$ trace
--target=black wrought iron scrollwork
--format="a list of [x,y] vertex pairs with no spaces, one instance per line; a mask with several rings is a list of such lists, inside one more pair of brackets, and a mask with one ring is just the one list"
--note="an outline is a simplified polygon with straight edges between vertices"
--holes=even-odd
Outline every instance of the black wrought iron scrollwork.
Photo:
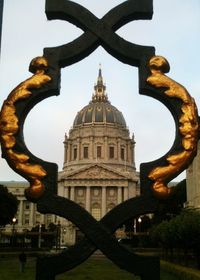
[[66,20],[81,28],[84,32],[83,34],[71,43],[54,48],[46,48],[44,53],[49,59],[52,55],[56,59],[59,66],[64,67],[81,60],[95,50],[100,45],[110,54],[123,62],[137,67],[142,66],[141,61],[151,57],[154,53],[154,47],[136,45],[125,40],[115,33],[115,31],[130,21],[141,19],[151,19],[153,12],[152,1],[145,0],[137,1],[139,0],[126,1],[111,10],[101,19],[98,18],[88,10],[79,4],[69,1],[59,0],[55,2],[54,0],[46,0],[46,10],[47,18],[51,20],[55,19]]
[[[55,196],[49,196],[39,202],[38,208],[41,213],[52,213],[65,218],[73,222],[87,236],[72,247],[56,256],[42,257],[38,259],[37,280],[43,279],[44,280],[51,279],[52,276],[73,268],[88,258],[96,249],[100,249],[106,256],[122,269],[124,269],[136,275],[141,275],[142,279],[148,279],[150,274],[155,279],[159,279],[159,261],[158,257],[146,257],[137,255],[120,245],[120,244],[113,235],[116,229],[120,227],[127,219],[151,212],[153,212],[157,207],[158,201],[153,198],[152,200],[145,196],[134,198],[122,203],[113,209],[98,222],[84,209],[74,202],[66,198]],[[48,271],[44,268],[48,266]],[[144,266],[145,270],[141,268]]]
[[[152,81],[152,77],[155,73],[155,65],[149,68],[149,62],[155,54],[154,47],[137,45],[125,40],[115,33],[116,30],[132,20],[145,19],[151,19],[153,12],[152,0],[132,0],[126,1],[113,9],[100,19],[95,16],[89,11],[80,5],[66,0],[46,0],[46,14],[48,19],[59,19],[68,21],[81,28],[84,32],[80,37],[68,44],[51,48],[45,48],[43,55],[49,66],[45,67],[45,75],[49,77],[49,81],[40,87],[32,87],[30,96],[16,103],[14,109],[19,127],[14,135],[15,141],[13,148],[17,154],[24,154],[28,156],[28,164],[40,166],[45,170],[44,176],[40,176],[41,183],[44,188],[38,197],[32,197],[30,191],[27,199],[37,202],[38,210],[42,213],[50,213],[58,215],[71,221],[83,231],[86,237],[67,251],[55,256],[43,257],[38,259],[36,280],[53,280],[56,275],[72,268],[86,259],[98,248],[115,263],[122,268],[141,276],[143,280],[151,279],[159,280],[159,258],[145,257],[139,256],[120,246],[112,234],[120,225],[130,218],[155,211],[159,202],[154,193],[154,178],[152,174],[158,166],[165,166],[169,157],[182,149],[183,145],[180,127],[180,120],[183,114],[182,102],[163,93],[165,89],[155,85]],[[116,207],[98,222],[85,210],[72,201],[55,195],[57,187],[57,166],[53,163],[45,162],[31,154],[26,147],[23,137],[23,126],[26,116],[34,105],[46,98],[53,95],[59,95],[60,73],[60,68],[68,66],[81,60],[90,54],[100,45],[109,53],[123,63],[138,67],[139,71],[139,90],[140,94],[148,95],[162,102],[173,115],[176,126],[176,138],[172,147],[162,158],[149,163],[142,164],[140,169],[142,196],[128,200]],[[16,163],[7,156],[7,146],[2,147],[3,154],[12,168]],[[165,182],[174,178],[171,175]],[[195,155],[195,150],[189,160]]]

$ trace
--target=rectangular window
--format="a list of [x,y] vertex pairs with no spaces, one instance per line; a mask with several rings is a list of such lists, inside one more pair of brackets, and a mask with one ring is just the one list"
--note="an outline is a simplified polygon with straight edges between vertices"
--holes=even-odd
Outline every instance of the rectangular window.
[[125,152],[124,148],[121,148],[121,159],[124,160],[125,158]]
[[52,215],[47,214],[47,222],[48,224],[51,223],[52,219]]
[[30,208],[30,203],[27,201],[25,201],[24,204],[24,208],[25,210],[29,210]]
[[28,217],[30,216],[26,214],[24,217],[24,224],[27,225],[29,224],[30,217]]
[[112,158],[110,159],[114,158],[114,148],[115,147],[111,146],[109,148],[109,158]]
[[97,146],[97,158],[101,158],[101,146]]
[[84,147],[83,153],[84,153],[83,157],[84,155],[84,158],[88,158],[88,147]]
[[74,148],[73,157],[75,161],[77,158],[77,148]]

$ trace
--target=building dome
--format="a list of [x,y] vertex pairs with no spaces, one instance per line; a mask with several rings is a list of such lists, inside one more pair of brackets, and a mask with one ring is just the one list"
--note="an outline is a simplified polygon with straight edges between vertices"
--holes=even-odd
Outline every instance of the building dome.
[[106,123],[126,127],[126,124],[123,116],[121,112],[115,107],[110,104],[110,102],[94,102],[92,101],[80,111],[77,114],[73,124],[73,127],[81,125],[92,124]]
[[90,124],[109,124],[118,126],[122,127],[126,127],[126,123],[124,118],[121,112],[115,107],[110,103],[105,92],[106,87],[103,83],[102,72],[101,74],[101,69],[99,69],[99,74],[98,76],[97,83],[94,88],[95,91],[93,95],[92,100],[89,104],[79,111],[76,116],[73,125],[73,127]]
[[66,133],[64,143],[65,147],[63,171],[65,175],[80,168],[84,168],[93,164],[102,164],[111,168],[133,172],[135,175],[134,150],[135,142],[134,137],[130,138],[129,131],[122,113],[109,102],[106,92],[106,87],[103,83],[101,67],[98,73],[97,82],[94,87],[94,92],[92,96],[92,100],[78,112],[74,120],[73,126],[69,131],[68,136]]

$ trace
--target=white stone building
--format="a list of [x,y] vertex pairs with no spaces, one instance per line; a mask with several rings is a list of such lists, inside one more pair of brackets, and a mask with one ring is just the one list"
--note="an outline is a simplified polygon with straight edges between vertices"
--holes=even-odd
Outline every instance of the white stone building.
[[[56,223],[55,216],[51,215],[44,215],[39,213],[36,208],[36,204],[33,203],[28,201],[27,200],[24,195],[24,190],[29,187],[29,183],[25,181],[0,181],[0,184],[5,186],[8,188],[9,192],[12,192],[17,198],[19,202],[18,209],[18,210],[15,217],[16,219],[15,228],[17,232],[22,232],[25,230],[30,230],[37,225],[42,224],[48,225],[50,222]],[[5,232],[9,232],[13,229],[13,224],[9,225],[7,225],[4,230]]]
[[[136,196],[140,194],[139,183],[139,175],[135,167],[135,146],[134,135],[131,138],[122,113],[110,103],[106,94],[102,76],[100,68],[92,99],[88,105],[81,109],[77,114],[74,121],[72,129],[65,135],[64,146],[64,159],[63,170],[59,172],[58,181],[58,194],[74,201],[91,213],[98,221],[110,210],[118,204],[128,199]],[[61,218],[56,219],[51,215],[42,215],[36,212],[35,205],[25,200],[21,189],[25,187],[22,184],[17,195],[20,200],[20,204],[17,218],[18,222],[16,226],[20,229],[24,227],[30,228],[35,224],[40,223],[61,222],[62,243],[73,244],[81,233],[73,224]]]

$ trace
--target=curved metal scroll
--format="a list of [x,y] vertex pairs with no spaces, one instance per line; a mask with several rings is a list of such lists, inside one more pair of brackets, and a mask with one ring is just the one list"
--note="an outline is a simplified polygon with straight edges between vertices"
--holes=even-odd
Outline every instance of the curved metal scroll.
[[167,182],[174,178],[181,172],[186,169],[191,162],[195,156],[197,151],[197,145],[199,133],[199,123],[197,109],[194,99],[192,98],[184,87],[168,77],[164,73],[169,72],[169,64],[167,60],[163,57],[159,56],[155,56],[150,59],[149,64],[151,75],[147,78],[147,82],[154,87],[163,89],[161,94],[166,96],[170,99],[176,99],[179,103],[177,114],[178,120],[176,117],[177,135],[176,140],[180,139],[180,143],[178,146],[174,144],[173,148],[165,157],[166,164],[159,166],[153,167],[148,176],[154,183],[153,184],[152,188],[155,194],[160,198],[166,198],[172,192],[170,188],[167,187]]
[[[124,269],[136,275],[140,275],[144,279],[149,279],[149,275],[153,279],[159,279],[159,261],[158,257],[151,257],[138,256],[121,245],[112,234],[128,219],[136,217],[140,215],[156,211],[158,202],[155,198],[149,199],[149,197],[143,196],[134,198],[122,203],[113,209],[98,222],[84,209],[74,202],[65,198],[56,196],[49,196],[39,203],[39,211],[43,213],[50,213],[55,214],[70,220],[79,227],[86,237],[67,250],[55,256],[43,257],[39,258],[37,264],[37,280],[55,279],[51,277],[71,269],[78,265],[88,258],[98,247],[106,256],[122,269]],[[48,270],[44,268],[48,266]]]
[[[144,279],[159,279],[159,264],[157,258],[145,258],[137,255],[121,247],[112,236],[113,232],[123,223],[131,217],[155,211],[158,204],[158,198],[165,198],[170,192],[166,184],[181,172],[192,160],[195,155],[199,128],[198,117],[194,101],[182,86],[163,74],[169,70],[169,64],[162,57],[155,57],[154,48],[150,47],[137,45],[126,41],[116,34],[116,30],[128,22],[139,19],[151,19],[153,11],[151,0],[136,0],[126,1],[108,12],[103,18],[99,19],[81,5],[65,0],[46,0],[46,12],[48,19],[60,19],[69,21],[84,30],[84,34],[69,44],[53,48],[45,48],[43,57],[34,59],[30,66],[30,70],[34,73],[32,77],[21,84],[9,95],[2,108],[0,119],[1,142],[3,155],[14,170],[26,178],[30,183],[30,188],[26,190],[27,199],[37,203],[38,209],[41,213],[50,213],[59,215],[73,222],[85,233],[86,238],[66,252],[64,252],[57,256],[46,257],[38,260],[37,269],[37,280],[52,280],[56,275],[72,268],[87,258],[98,248],[114,262],[122,268],[139,275]],[[100,45],[113,56],[123,62],[139,68],[139,88],[140,94],[148,95],[162,102],[172,113],[176,126],[176,137],[172,148],[161,158],[155,161],[141,165],[140,170],[142,197],[131,199],[116,207],[98,223],[89,213],[71,201],[55,195],[57,187],[57,164],[45,162],[31,154],[24,143],[23,134],[23,125],[26,117],[32,107],[42,100],[50,96],[59,94],[60,74],[60,68],[75,63],[86,57]],[[44,268],[48,265],[49,269]]]
[[30,162],[32,161],[30,156],[24,153],[25,148],[22,152],[18,152],[17,147],[17,135],[20,129],[20,123],[19,119],[17,115],[17,103],[29,98],[32,94],[31,89],[40,89],[50,81],[51,81],[51,77],[45,74],[48,64],[47,60],[43,57],[38,57],[33,59],[31,63],[30,68],[34,75],[30,78],[23,82],[14,89],[10,94],[4,103],[1,110],[0,117],[0,138],[3,150],[3,155],[12,166],[15,171],[29,180],[30,184],[30,188],[26,190],[26,196],[32,200],[32,201],[36,200],[42,196],[44,192],[44,185],[41,180],[47,175],[45,168],[43,168],[41,164],[37,164]]

